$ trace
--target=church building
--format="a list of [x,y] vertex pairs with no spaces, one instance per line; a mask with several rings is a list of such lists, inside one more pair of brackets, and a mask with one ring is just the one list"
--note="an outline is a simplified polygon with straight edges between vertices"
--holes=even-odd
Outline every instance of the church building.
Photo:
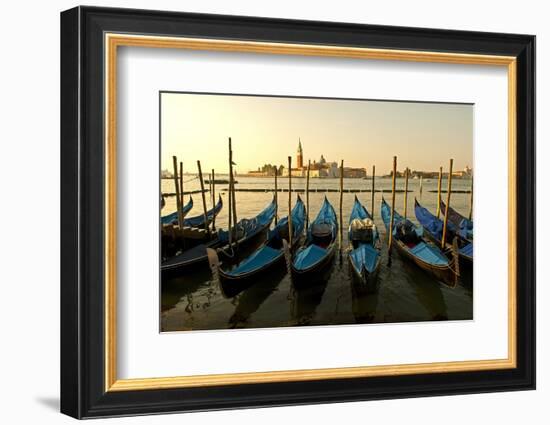
[[[327,162],[322,154],[318,162],[314,160],[310,165],[310,178],[336,178],[340,176],[340,171],[337,162]],[[294,177],[307,177],[307,164],[304,164],[303,153],[303,148],[301,143],[301,139],[299,139],[295,166],[292,167],[291,174]],[[366,170],[363,168],[356,168],[344,167],[344,177],[362,178],[366,176]],[[288,176],[289,172],[288,167],[283,168],[283,176]]]

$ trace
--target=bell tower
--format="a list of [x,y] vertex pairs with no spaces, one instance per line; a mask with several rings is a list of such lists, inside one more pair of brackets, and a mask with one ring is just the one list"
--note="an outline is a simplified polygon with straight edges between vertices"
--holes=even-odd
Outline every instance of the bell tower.
[[297,168],[299,169],[303,168],[303,152],[300,137],[299,139],[299,143],[297,153]]

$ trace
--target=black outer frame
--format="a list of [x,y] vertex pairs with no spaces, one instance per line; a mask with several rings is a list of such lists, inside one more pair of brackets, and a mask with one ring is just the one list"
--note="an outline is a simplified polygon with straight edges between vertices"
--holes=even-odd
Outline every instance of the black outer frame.
[[[535,389],[535,36],[305,21],[108,8],[78,7],[61,13],[61,355],[61,412],[77,418],[84,418],[184,411],[304,404]],[[104,176],[104,50],[103,37],[105,32],[113,32],[327,45],[517,56],[517,365],[517,369],[295,382],[253,384],[196,388],[116,392],[104,392]]]

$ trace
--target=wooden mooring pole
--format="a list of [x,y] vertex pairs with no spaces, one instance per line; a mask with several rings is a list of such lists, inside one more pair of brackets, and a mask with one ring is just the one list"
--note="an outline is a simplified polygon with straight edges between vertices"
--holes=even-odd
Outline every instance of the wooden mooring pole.
[[306,233],[309,225],[309,184],[310,174],[311,160],[308,160],[308,164],[306,182],[306,221],[305,225]]
[[279,170],[275,169],[274,191],[275,211],[275,215],[274,219],[275,221],[275,225],[277,225],[278,221],[278,174],[277,176],[278,171]]
[[215,171],[213,168],[212,170],[211,188],[212,194],[212,203],[213,213],[212,230],[215,231],[215,223],[216,217],[215,206],[216,202],[215,191]]
[[228,195],[228,225],[229,245],[231,248],[233,239],[232,224],[232,198],[231,191],[232,193],[231,178],[232,161],[231,154],[231,138],[229,138],[229,152],[228,156],[229,160],[229,168],[228,172],[229,176]]
[[372,178],[371,197],[371,216],[374,220],[375,206],[375,165],[373,165],[372,170]]
[[183,228],[183,222],[182,205],[182,201],[178,176],[178,164],[177,157],[173,155],[173,163],[174,181],[176,193],[177,214],[178,220],[178,225],[181,231]]
[[447,195],[445,212],[444,219],[442,236],[441,243],[441,249],[445,248],[446,235],[447,231],[448,219],[450,204],[452,188],[452,178],[453,160],[451,157],[449,164],[448,186],[447,191]]
[[179,163],[179,175],[180,187],[181,201],[182,211],[183,209],[184,204],[185,206],[184,199],[183,178],[183,164],[181,160]]
[[339,240],[340,250],[342,250],[343,244],[343,234],[342,229],[343,223],[343,189],[344,167],[344,160],[341,160],[340,169],[340,188],[339,211]]
[[230,188],[232,211],[233,223],[233,227],[237,233],[237,218],[236,205],[235,190],[234,181],[233,164],[234,166],[233,159],[232,142],[230,136],[229,141],[229,153],[230,157],[229,161],[230,171],[230,184],[231,190]]
[[472,220],[473,210],[474,192],[474,178],[472,174],[471,179],[470,200],[470,204],[469,215],[468,217],[470,221]]
[[437,206],[436,210],[437,212],[437,216],[438,220],[440,218],[441,210],[441,189],[442,181],[443,167],[440,167],[439,172],[438,180],[437,199]]
[[206,198],[204,187],[204,182],[202,174],[201,165],[200,160],[197,160],[197,162],[199,177],[201,189],[202,200],[204,216],[204,222],[205,230],[210,234],[210,230],[208,220],[208,216]]
[[288,155],[288,177],[289,181],[288,212],[288,219],[289,241],[289,246],[292,250],[293,229],[293,225],[291,217],[291,213],[292,207],[291,203],[292,201],[292,157]]
[[395,194],[396,180],[397,160],[397,156],[393,156],[393,161],[392,186],[392,199],[390,219],[389,233],[388,252],[388,261],[391,262],[391,254],[393,238],[394,215],[395,209]]
[[404,217],[406,220],[407,216],[407,211],[408,191],[408,187],[409,171],[408,167],[406,167],[405,172],[405,184],[404,203]]
[[212,188],[213,180],[211,173],[209,173],[209,192],[210,202],[213,202]]

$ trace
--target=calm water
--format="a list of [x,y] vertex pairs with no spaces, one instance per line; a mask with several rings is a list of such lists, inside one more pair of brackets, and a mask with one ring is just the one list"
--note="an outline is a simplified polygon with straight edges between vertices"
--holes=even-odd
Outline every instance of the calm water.
[[[379,275],[380,289],[376,294],[366,294],[356,291],[351,279],[346,254],[336,258],[326,283],[307,290],[295,291],[284,271],[263,276],[261,282],[232,298],[224,298],[216,283],[212,282],[209,268],[162,282],[162,310],[161,325],[163,331],[170,331],[311,325],[396,322],[412,321],[473,319],[472,276],[464,276],[462,281],[454,290],[446,287],[413,265],[403,261],[394,251],[391,266],[387,267],[387,254],[386,233],[380,217],[380,202],[383,194],[378,191],[375,195],[374,219],[382,235],[383,253],[381,270]],[[437,189],[437,179],[424,179],[422,196],[419,192],[420,180],[409,180],[407,216],[416,222],[414,214],[414,197],[432,212],[436,212],[437,194],[428,191]],[[236,192],[238,218],[253,217],[271,201],[272,192]],[[238,177],[237,188],[274,188],[273,179]],[[226,228],[228,218],[226,185],[217,185],[216,192],[222,195],[224,207],[216,219],[216,226]],[[451,206],[466,216],[469,211],[469,194],[452,193]],[[347,225],[355,194],[344,193],[343,202],[344,241],[343,246],[347,248]],[[338,189],[339,179],[310,179],[310,189]],[[310,220],[314,219],[326,194],[312,192],[310,196]],[[345,189],[370,190],[372,180],[344,179]],[[288,193],[279,192],[279,218],[288,214]],[[189,216],[202,214],[202,199],[200,194],[193,194],[194,207]],[[356,194],[365,207],[372,213],[371,192]],[[199,189],[198,181],[191,176],[184,176],[184,190]],[[455,179],[452,190],[469,190],[471,181]],[[376,190],[391,189],[391,179],[376,178]],[[328,192],[327,196],[338,214],[340,193]],[[396,193],[396,210],[402,214],[404,210],[404,193]],[[168,198],[162,215],[176,210],[175,197]],[[162,180],[162,192],[175,192],[173,180]],[[305,188],[305,179],[293,178],[292,188]],[[288,188],[287,179],[279,178],[278,188]],[[396,189],[404,189],[404,179],[398,179]],[[208,208],[212,206],[211,195],[207,193]],[[384,193],[386,200],[390,202],[392,193]],[[296,193],[292,193],[292,206],[296,199]],[[444,189],[447,183],[443,180]]]

